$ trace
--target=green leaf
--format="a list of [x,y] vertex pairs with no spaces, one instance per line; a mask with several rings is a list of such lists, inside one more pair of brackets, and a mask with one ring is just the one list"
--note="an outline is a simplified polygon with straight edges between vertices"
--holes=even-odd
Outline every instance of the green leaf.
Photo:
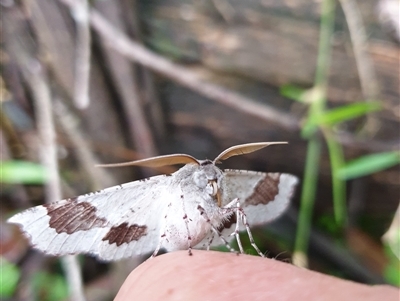
[[288,84],[280,87],[280,93],[281,95],[294,100],[301,102],[305,102],[304,100],[304,96],[307,90],[290,84]]
[[351,179],[356,178],[374,173],[391,167],[396,165],[400,163],[400,154],[397,150],[392,152],[387,152],[368,155],[361,157],[351,161],[346,164],[338,171],[337,176],[343,179]]
[[46,172],[43,166],[38,164],[26,161],[21,161],[16,160],[12,161],[1,161],[0,174],[0,183],[17,184],[42,184],[47,181]]
[[359,102],[343,106],[320,113],[314,113],[310,114],[308,118],[304,124],[302,128],[301,135],[304,138],[309,138],[316,131],[319,126],[330,126],[359,117],[365,115],[370,112],[376,111],[381,109],[380,104],[376,102]]
[[52,274],[44,272],[38,272],[33,279],[34,279],[33,284],[34,289],[36,297],[36,300],[47,301],[52,301],[65,300],[68,296],[68,287],[66,282],[64,278],[60,275],[56,274]]
[[381,108],[380,104],[376,102],[357,102],[359,103],[354,103],[336,108],[331,110],[329,110],[324,113],[319,115],[316,121],[318,124],[331,125],[350,120],[367,114],[374,111],[380,110]]
[[391,252],[394,250],[390,250],[388,246],[385,244],[384,246],[385,252],[387,256],[388,262],[386,267],[385,268],[383,273],[386,280],[390,283],[399,287],[400,287],[400,260]]
[[344,165],[345,163],[342,146],[336,141],[331,130],[327,129],[327,127],[322,127],[323,131],[327,144],[329,152],[332,174],[332,186],[334,209],[334,213],[335,219],[338,225],[343,228],[345,227],[347,217],[346,194],[346,182],[337,175],[339,171]]
[[359,102],[348,105],[343,106],[333,109],[324,112],[319,114],[313,114],[307,121],[303,128],[304,129],[311,129],[315,128],[320,125],[325,125],[330,126],[362,116],[370,112],[376,111],[381,108],[378,102]]
[[315,86],[311,88],[307,89],[301,88],[293,85],[287,84],[289,85],[283,85],[280,89],[280,93],[281,95],[299,102],[307,104],[311,104],[313,103],[320,102],[324,97],[324,90],[319,86]]
[[9,262],[2,257],[0,257],[0,298],[8,298],[10,297],[14,294],[20,275],[19,269],[13,264]]

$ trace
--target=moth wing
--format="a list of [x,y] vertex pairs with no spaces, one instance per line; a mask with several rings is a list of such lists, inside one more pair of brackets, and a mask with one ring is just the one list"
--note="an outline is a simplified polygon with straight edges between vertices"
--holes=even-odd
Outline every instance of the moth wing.
[[116,260],[137,255],[142,255],[155,251],[160,238],[160,221],[167,206],[169,198],[174,197],[168,190],[168,176],[162,175],[143,180],[136,181],[108,188],[100,191],[53,203],[34,207],[26,210],[10,218],[8,222],[22,225],[22,230],[30,239],[33,246],[47,254],[54,255],[62,255],[82,253],[87,253],[95,255],[103,260]]
[[[297,183],[299,178],[289,174],[279,173],[269,173],[241,170],[224,170],[224,176],[222,184],[222,207],[226,205],[237,197],[247,217],[247,221],[251,227],[267,223],[272,221],[278,217],[288,208]],[[234,232],[236,223],[236,213],[219,228],[222,235],[228,240],[232,240],[235,236],[228,236]],[[212,245],[220,245],[221,241],[215,236]],[[202,245],[206,244],[209,237],[202,241]],[[244,226],[240,224],[240,230],[244,230]]]
[[256,225],[270,222],[282,214],[288,207],[298,181],[297,177],[289,174],[277,173],[269,173],[241,170],[225,170],[223,183],[222,206],[224,206],[236,198],[238,198],[243,209],[252,225]]

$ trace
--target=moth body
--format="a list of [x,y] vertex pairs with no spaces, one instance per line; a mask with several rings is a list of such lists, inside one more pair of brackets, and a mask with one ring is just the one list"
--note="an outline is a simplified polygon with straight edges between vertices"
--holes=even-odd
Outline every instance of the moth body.
[[[172,201],[168,203],[166,212],[164,218],[164,224],[161,228],[164,232],[159,236],[166,241],[162,247],[168,251],[180,250],[195,246],[202,241],[207,234],[210,233],[212,225],[217,228],[230,216],[235,212],[231,211],[227,212],[218,206],[217,193],[220,190],[223,177],[223,172],[210,161],[205,160],[203,164],[198,165],[194,164],[188,164],[183,167],[173,174],[170,190],[180,192],[179,201]],[[211,222],[204,222],[207,217]],[[199,207],[205,210],[200,212]]]

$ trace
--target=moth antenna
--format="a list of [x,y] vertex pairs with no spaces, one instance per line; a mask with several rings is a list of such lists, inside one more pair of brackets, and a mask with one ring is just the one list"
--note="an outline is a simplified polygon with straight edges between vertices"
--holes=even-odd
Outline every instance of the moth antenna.
[[215,164],[219,161],[225,160],[233,156],[241,155],[251,153],[266,147],[270,145],[277,144],[286,144],[289,142],[255,142],[257,143],[252,143],[244,144],[233,146],[227,149],[218,155],[214,160],[214,164]]
[[105,168],[114,167],[138,166],[153,167],[159,167],[172,165],[179,164],[183,164],[194,163],[200,165],[199,161],[193,157],[189,155],[183,154],[173,154],[169,155],[166,155],[154,157],[133,161],[120,163],[110,164],[99,164],[95,167],[107,167]]

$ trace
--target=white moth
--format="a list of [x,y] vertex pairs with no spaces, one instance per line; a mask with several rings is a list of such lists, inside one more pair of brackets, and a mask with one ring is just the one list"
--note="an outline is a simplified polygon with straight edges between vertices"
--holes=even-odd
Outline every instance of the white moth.
[[187,164],[171,175],[161,175],[116,186],[95,192],[28,209],[10,218],[8,222],[21,225],[22,230],[30,238],[32,246],[47,254],[60,255],[83,253],[92,254],[103,260],[114,260],[153,253],[154,257],[161,248],[170,251],[188,249],[190,255],[192,247],[217,244],[223,242],[232,250],[227,243],[235,236],[242,254],[243,249],[238,235],[239,231],[246,229],[253,246],[262,257],[263,255],[254,243],[247,220],[254,226],[268,222],[280,216],[288,206],[298,180],[294,175],[275,173],[268,173],[240,170],[222,170],[217,167],[216,163],[234,156],[253,152],[272,144],[281,144],[286,142],[261,142],[234,146],[222,152],[214,161],[206,160],[198,160],[191,156],[183,154],[168,155],[119,164],[101,165],[105,167],[126,166],[135,165],[153,167],[177,164]]

